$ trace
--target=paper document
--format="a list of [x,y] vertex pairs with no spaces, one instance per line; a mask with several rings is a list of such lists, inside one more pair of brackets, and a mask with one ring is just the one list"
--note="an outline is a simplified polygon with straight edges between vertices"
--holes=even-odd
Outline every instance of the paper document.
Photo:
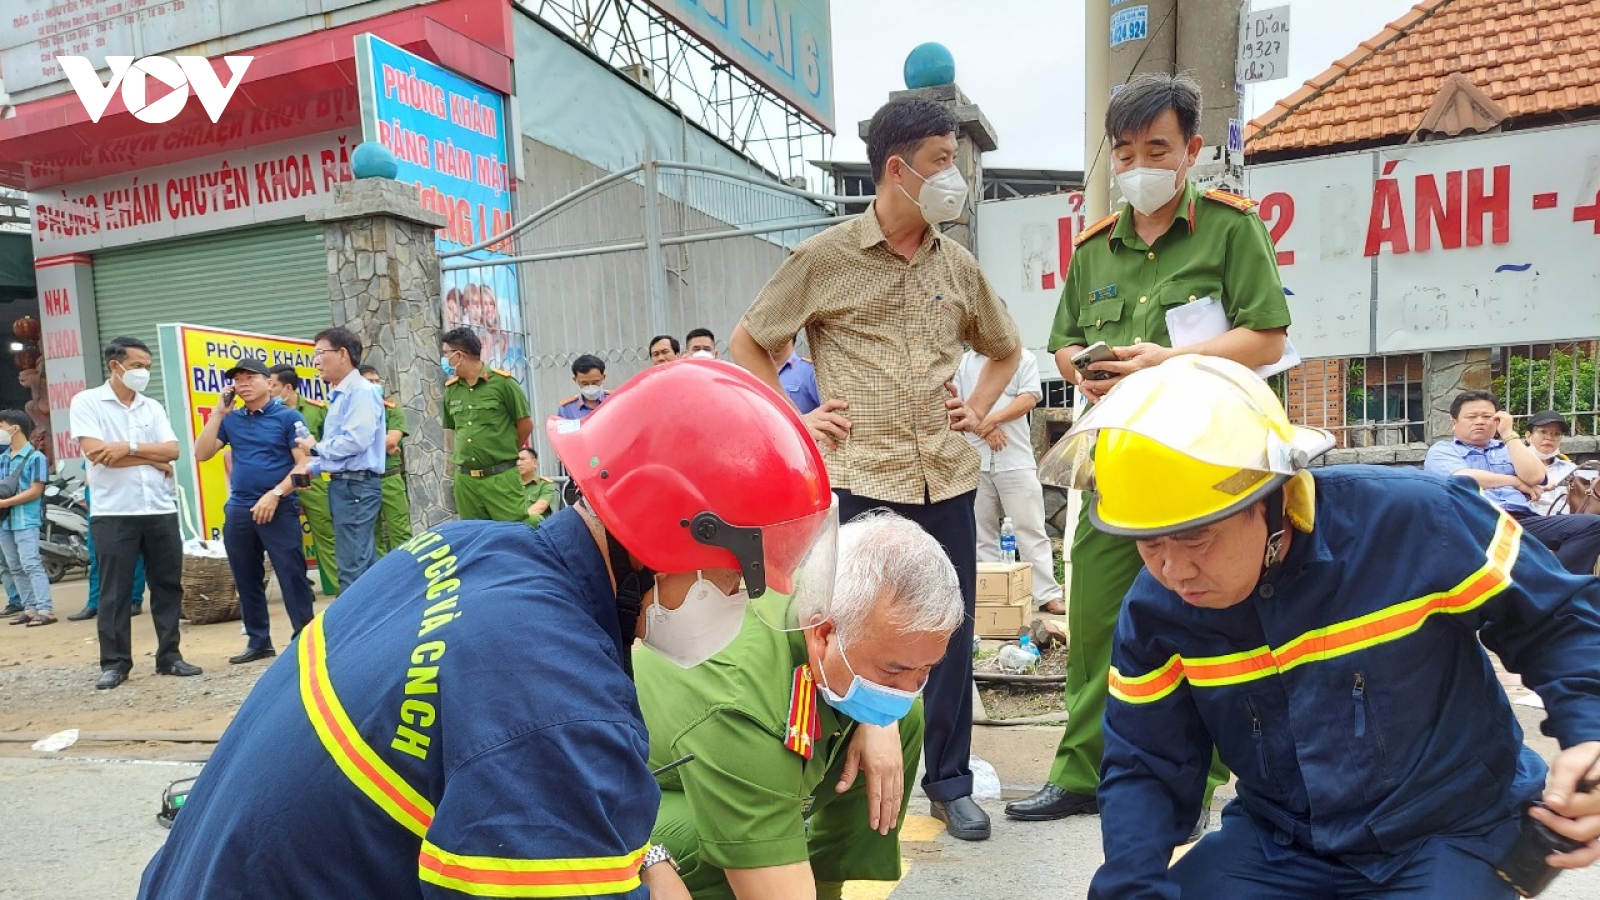
[[[1220,303],[1215,298],[1206,297],[1169,309],[1166,314],[1166,322],[1172,347],[1178,349],[1212,339],[1230,331],[1233,327]],[[1254,368],[1255,373],[1264,378],[1280,373],[1300,364],[1301,359],[1286,337],[1283,357],[1271,365]]]

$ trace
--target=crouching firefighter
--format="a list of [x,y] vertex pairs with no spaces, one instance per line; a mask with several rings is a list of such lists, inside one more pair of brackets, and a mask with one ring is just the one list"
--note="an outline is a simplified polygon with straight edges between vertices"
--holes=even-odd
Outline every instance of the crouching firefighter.
[[[701,655],[706,631],[731,641],[743,620],[745,593],[831,591],[838,519],[821,456],[791,404],[754,377],[727,362],[698,361],[648,370],[617,391],[587,420],[550,420],[547,435],[586,499],[533,530],[520,523],[457,522],[422,533],[392,552],[302,632],[293,649],[267,670],[225,734],[140,885],[141,898],[378,898],[535,897],[688,898],[668,854],[647,844],[660,801],[628,661],[634,637],[673,655],[687,643]],[[710,402],[724,424],[712,453],[700,433],[677,426]]]

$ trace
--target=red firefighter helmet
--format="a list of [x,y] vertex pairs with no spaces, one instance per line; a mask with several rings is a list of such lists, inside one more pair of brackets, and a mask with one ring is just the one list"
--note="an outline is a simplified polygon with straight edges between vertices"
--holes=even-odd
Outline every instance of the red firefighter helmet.
[[692,359],[646,369],[606,397],[605,402],[582,421],[550,417],[546,434],[591,509],[611,533],[644,565],[659,573],[714,568],[740,569],[751,598],[770,588],[788,595],[818,589],[831,597],[838,522],[837,509],[820,452],[792,405],[753,375],[730,362]]

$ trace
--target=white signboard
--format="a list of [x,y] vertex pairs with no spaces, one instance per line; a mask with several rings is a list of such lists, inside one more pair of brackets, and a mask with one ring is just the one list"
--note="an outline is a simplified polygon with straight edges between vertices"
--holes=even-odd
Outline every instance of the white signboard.
[[1290,27],[1290,6],[1284,5],[1275,8],[1242,12],[1236,64],[1236,81],[1241,84],[1259,83],[1287,77]]
[[1600,122],[1386,149],[1250,167],[1246,180],[1274,240],[1294,322],[1290,333],[1303,357],[1349,356],[1600,337]]
[[119,175],[29,194],[33,223],[33,244],[36,257],[85,251],[291,218],[328,204],[335,184],[350,179],[348,158],[361,139],[359,131],[341,131],[244,149],[224,155]]
[[1005,302],[1017,323],[1024,345],[1036,354],[1042,378],[1060,377],[1047,345],[1073,249],[1073,240],[1084,229],[1083,196],[1080,191],[1006,200],[986,201],[980,204],[977,255],[984,274]]

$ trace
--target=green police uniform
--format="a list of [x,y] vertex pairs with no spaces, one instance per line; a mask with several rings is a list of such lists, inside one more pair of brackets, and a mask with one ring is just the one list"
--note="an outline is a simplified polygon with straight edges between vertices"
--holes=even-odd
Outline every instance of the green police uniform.
[[403,459],[403,441],[409,433],[404,412],[393,400],[385,400],[385,432],[399,431],[402,436],[400,448],[386,455],[385,471],[381,481],[382,500],[379,514],[375,523],[375,547],[379,557],[410,539],[412,535]]
[[[324,596],[335,597],[339,593],[335,546],[335,533],[329,508],[327,478],[313,474],[310,487],[300,489],[296,493],[311,535],[313,552],[317,559],[319,576]],[[318,440],[322,438],[324,422],[328,411],[326,403],[309,398],[301,398],[297,410],[305,421],[310,434]]]
[[[1133,214],[1115,213],[1086,230],[1077,241],[1050,338],[1049,350],[1103,341],[1112,347],[1148,342],[1171,346],[1166,324],[1167,310],[1206,296],[1219,300],[1232,326],[1264,331],[1289,326],[1290,318],[1269,234],[1253,210],[1254,201],[1221,191],[1201,191],[1191,182],[1179,202],[1177,216],[1168,230],[1150,246],[1136,234]],[[1068,628],[1072,641],[1065,687],[1069,719],[1052,767],[1050,782],[1069,792],[1095,794],[1103,749],[1102,727],[1113,634],[1123,598],[1143,565],[1134,540],[1101,533],[1092,527],[1085,504],[1073,538]],[[1207,795],[1227,778],[1226,770],[1214,763]]]
[[[557,489],[554,481],[536,475],[533,481],[523,485],[525,521],[531,526],[537,527],[553,513],[556,507]],[[526,510],[539,500],[545,501],[547,505],[546,512],[539,514],[527,514]]]
[[459,518],[522,522],[527,517],[520,476],[515,467],[518,453],[518,423],[532,414],[523,388],[507,371],[484,368],[476,382],[470,384],[459,374],[447,380],[444,392],[443,428],[454,431],[454,496]]
[[[692,753],[696,759],[659,776],[663,794],[651,841],[666,845],[680,865],[684,882],[695,900],[733,900],[724,870],[762,868],[810,861],[820,897],[838,897],[841,883],[851,880],[895,881],[901,876],[899,838],[904,811],[887,837],[871,830],[864,775],[844,794],[835,792],[855,723],[829,706],[811,679],[803,631],[779,632],[762,623],[755,610],[793,622],[790,598],[771,594],[750,603],[740,634],[729,647],[703,665],[686,670],[647,649],[636,652],[634,660],[639,701],[650,736],[650,765],[654,769]],[[921,701],[899,725],[905,768],[904,797],[911,797],[923,737]]]

